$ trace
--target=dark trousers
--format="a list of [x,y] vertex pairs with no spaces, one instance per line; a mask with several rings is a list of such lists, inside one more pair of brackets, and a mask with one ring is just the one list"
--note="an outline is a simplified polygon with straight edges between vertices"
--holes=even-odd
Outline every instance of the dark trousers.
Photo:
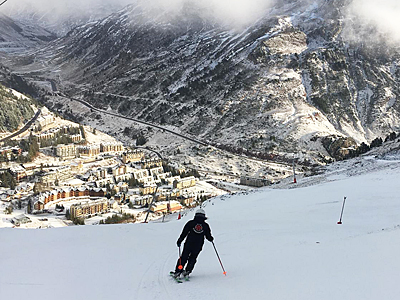
[[[197,261],[197,258],[202,249],[202,247],[192,247],[185,245],[182,253],[180,258],[178,259],[177,264],[175,270],[177,272],[182,272],[183,270],[182,268],[180,271],[179,267],[181,264],[185,271],[191,273]],[[186,264],[186,269],[185,267]]]

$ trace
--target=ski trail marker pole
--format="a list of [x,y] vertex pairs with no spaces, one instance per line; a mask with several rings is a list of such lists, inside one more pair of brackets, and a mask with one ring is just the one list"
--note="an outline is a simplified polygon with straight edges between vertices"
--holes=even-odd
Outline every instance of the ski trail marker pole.
[[342,217],[344,209],[346,197],[344,197],[342,208],[341,212],[340,219],[337,223],[338,224],[342,224]]
[[227,273],[224,268],[221,260],[218,253],[216,248],[214,242],[212,241],[213,246],[219,261],[223,271],[223,274],[226,276]]
[[184,269],[183,268],[181,261],[181,248],[179,245],[179,264],[178,269],[180,270]]

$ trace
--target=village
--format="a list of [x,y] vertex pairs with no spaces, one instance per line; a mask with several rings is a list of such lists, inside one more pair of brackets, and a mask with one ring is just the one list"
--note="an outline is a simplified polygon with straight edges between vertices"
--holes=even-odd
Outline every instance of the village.
[[[162,219],[172,214],[179,219],[186,210],[198,205],[212,197],[226,193],[226,189],[218,188],[215,182],[200,180],[198,172],[170,162],[145,148],[124,145],[112,137],[93,128],[62,119],[42,106],[40,115],[27,131],[0,146],[0,176],[1,181],[0,196],[0,227],[40,228],[59,227],[74,225],[134,222],[146,222],[156,219]],[[26,157],[35,156],[31,161]],[[23,149],[25,144],[29,145]]]

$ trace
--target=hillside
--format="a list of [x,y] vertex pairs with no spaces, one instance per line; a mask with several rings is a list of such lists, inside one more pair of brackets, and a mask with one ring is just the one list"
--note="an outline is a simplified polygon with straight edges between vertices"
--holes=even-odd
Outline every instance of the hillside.
[[47,42],[55,39],[56,37],[53,33],[36,25],[30,24],[23,21],[18,22],[7,16],[3,14],[4,10],[0,11],[0,53],[2,52],[14,54],[22,52],[27,49],[31,48],[35,48],[39,46],[43,45]]
[[0,132],[12,132],[18,129],[20,126],[24,124],[34,116],[34,111],[31,106],[32,102],[28,98],[24,97],[17,97],[14,93],[10,92],[7,88],[0,84]]
[[[176,262],[178,251],[175,243],[185,222],[193,217],[193,212],[189,212],[183,219],[177,221],[175,214],[166,223],[154,222],[143,224],[75,227],[41,230],[0,229],[2,239],[0,261],[0,299],[30,300],[71,299],[72,294],[81,299],[93,300],[117,298],[128,299],[281,299],[312,300],[397,299],[400,291],[398,280],[400,241],[400,224],[397,212],[400,208],[398,179],[400,174],[400,162],[398,154],[389,158],[364,157],[355,165],[353,160],[329,167],[324,180],[310,180],[307,187],[300,188],[279,186],[274,189],[265,189],[211,199],[205,207],[218,251],[227,272],[224,276],[212,246],[207,241],[199,258],[190,282],[177,284],[167,276]],[[344,195],[347,197],[342,225],[337,225]],[[357,169],[359,175],[351,176]]]
[[48,31],[56,34],[62,36],[75,27],[85,23],[101,19],[116,11],[120,10],[126,5],[132,2],[131,0],[116,0],[108,2],[95,0],[91,0],[81,1],[77,0],[63,1],[37,1],[21,0],[17,2],[11,0],[6,5],[2,7],[2,11],[14,20],[23,23],[28,23],[36,27],[44,28]]
[[[369,35],[363,30],[361,18],[348,15],[348,1],[292,1],[282,1],[265,11],[264,16],[243,29],[232,28],[205,17],[200,9],[186,4],[181,10],[170,14],[162,10],[150,10],[139,5],[132,5],[100,21],[85,24],[70,31],[66,36],[51,43],[45,49],[35,52],[35,61],[28,64],[15,63],[12,67],[33,82],[51,80],[59,91],[84,99],[99,108],[109,109],[155,123],[174,127],[178,131],[220,144],[265,153],[277,152],[290,153],[303,151],[312,156],[326,155],[321,145],[326,137],[346,137],[351,145],[370,142],[378,136],[385,136],[399,127],[399,110],[398,93],[399,72],[398,47],[385,41],[384,36]],[[49,100],[56,106],[63,102],[62,98],[53,97]],[[358,40],[349,38],[351,32],[359,32]],[[85,120],[90,116],[76,111]],[[364,38],[367,43],[359,42]]]

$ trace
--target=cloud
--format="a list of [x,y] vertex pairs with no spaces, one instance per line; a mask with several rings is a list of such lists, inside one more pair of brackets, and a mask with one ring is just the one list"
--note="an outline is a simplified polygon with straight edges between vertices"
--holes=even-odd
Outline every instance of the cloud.
[[199,0],[195,3],[202,7],[209,12],[212,17],[223,22],[228,23],[240,25],[246,25],[249,23],[253,22],[264,15],[266,10],[276,1],[268,0]]
[[33,13],[47,15],[51,15],[53,18],[62,17],[66,15],[83,15],[107,6],[122,7],[132,2],[132,0],[105,0],[107,1],[99,0],[34,0],[9,0],[2,8],[2,12],[8,13],[12,15],[28,12]]
[[67,16],[79,16],[91,13],[96,9],[107,6],[122,7],[132,3],[133,4],[139,3],[148,8],[160,8],[177,14],[185,6],[194,6],[201,12],[203,17],[211,18],[227,24],[245,25],[261,17],[266,9],[270,7],[272,3],[280,0],[33,0],[9,0],[3,9],[14,14],[22,9],[25,11],[32,11],[42,14],[50,14],[55,19]]
[[[371,39],[384,36],[389,44],[396,43],[400,43],[400,4],[399,0],[353,0],[349,7],[347,17],[358,23],[361,31],[357,32],[358,31],[352,32],[353,39],[357,39],[357,35],[367,36]],[[372,32],[371,29],[375,29]]]

